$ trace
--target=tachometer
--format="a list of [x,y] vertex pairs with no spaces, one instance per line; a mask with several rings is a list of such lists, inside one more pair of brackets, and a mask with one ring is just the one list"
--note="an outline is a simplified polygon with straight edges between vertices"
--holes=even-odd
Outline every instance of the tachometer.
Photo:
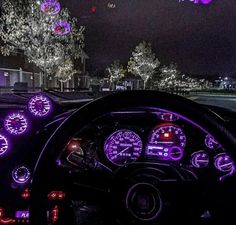
[[121,166],[135,161],[140,157],[142,150],[142,141],[139,135],[134,132],[130,130],[118,130],[110,135],[106,140],[104,146],[104,151],[106,156],[109,161],[116,165]]
[[155,156],[161,159],[168,160],[178,161],[179,160],[183,157],[183,152],[186,145],[186,137],[182,129],[179,127],[171,123],[166,123],[168,124],[162,124],[156,127],[152,132],[149,138],[149,143],[147,146],[146,150],[146,154],[149,156]]

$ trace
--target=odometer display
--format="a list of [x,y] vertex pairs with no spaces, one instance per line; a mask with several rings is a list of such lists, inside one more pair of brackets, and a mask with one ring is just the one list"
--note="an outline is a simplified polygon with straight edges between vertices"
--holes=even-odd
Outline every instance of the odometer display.
[[104,144],[104,151],[106,156],[109,161],[116,165],[121,166],[126,165],[124,164],[130,163],[135,161],[140,157],[142,150],[142,141],[138,134],[130,130],[118,130],[110,135],[106,140]]

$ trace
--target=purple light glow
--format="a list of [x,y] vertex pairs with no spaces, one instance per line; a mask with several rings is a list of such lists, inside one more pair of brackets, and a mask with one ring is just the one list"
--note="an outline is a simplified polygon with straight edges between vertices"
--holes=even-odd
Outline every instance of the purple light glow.
[[51,113],[52,109],[52,103],[50,99],[46,96],[42,95],[36,95],[31,98],[28,103],[28,109],[31,114],[36,117],[45,117],[47,116]]
[[204,151],[199,151],[197,152],[196,152],[192,154],[192,158],[191,162],[194,167],[197,168],[204,168],[208,166],[209,162],[209,158],[208,154]]
[[28,122],[24,114],[20,113],[11,113],[5,118],[4,122],[4,126],[5,128],[10,134],[15,135],[21,135],[27,132],[28,124]]
[[71,24],[69,22],[60,20],[61,21],[57,21],[52,24],[52,30],[54,34],[62,36],[65,35],[69,34],[71,31]]
[[[210,4],[214,1],[212,0],[189,0],[195,4],[199,4],[206,5]],[[179,2],[182,2],[186,0],[184,0],[179,0]]]
[[235,165],[231,157],[226,153],[222,153],[218,155],[215,158],[215,163],[214,163],[216,168],[220,171],[223,172],[230,172],[235,170]]
[[208,148],[213,150],[219,148],[220,146],[218,142],[210,135],[208,134],[205,139],[205,144]]
[[104,151],[106,156],[109,161],[118,166],[122,166],[126,164],[126,163],[130,163],[135,161],[140,157],[142,150],[142,141],[138,134],[130,130],[118,130],[110,135],[106,140],[104,146]]
[[12,172],[12,176],[13,180],[17,183],[22,184],[26,183],[30,178],[30,174],[31,175],[29,170],[28,168],[24,166],[22,166],[15,168]]
[[8,150],[9,149],[9,145],[8,141],[6,137],[0,134],[0,156],[4,155]]
[[147,156],[149,156],[161,159],[162,160],[178,161],[182,159],[184,152],[185,151],[181,148],[176,146],[171,147],[165,146],[160,146],[153,144],[148,144],[147,147],[146,152]]
[[29,211],[16,211],[15,216],[15,218],[20,219],[28,219],[29,217]]
[[60,3],[56,0],[45,0],[41,5],[41,11],[43,12],[47,15],[55,15],[59,13],[61,9]]
[[211,3],[212,3],[213,0],[200,0],[199,3],[202,4],[207,5]]

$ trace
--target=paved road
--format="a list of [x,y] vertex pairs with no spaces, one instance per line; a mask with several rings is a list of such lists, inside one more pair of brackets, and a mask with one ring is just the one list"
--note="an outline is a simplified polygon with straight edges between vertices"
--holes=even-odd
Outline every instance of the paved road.
[[236,110],[236,96],[227,96],[221,95],[219,96],[215,95],[217,96],[210,95],[212,96],[202,95],[197,95],[189,97],[192,100],[197,102],[201,104],[213,105]]

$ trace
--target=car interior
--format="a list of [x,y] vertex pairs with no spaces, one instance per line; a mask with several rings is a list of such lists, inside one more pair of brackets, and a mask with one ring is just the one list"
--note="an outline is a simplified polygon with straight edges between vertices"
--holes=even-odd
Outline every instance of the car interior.
[[[230,125],[234,123],[236,116],[235,112],[224,109],[201,105],[185,98],[162,92],[143,90],[113,93],[87,102],[67,104],[65,99],[58,100],[56,93],[52,92],[33,94],[9,94],[2,98],[1,113],[1,217],[0,221],[4,224],[18,223],[47,224],[168,224],[172,222],[187,224],[234,224],[234,208],[232,203],[235,199],[235,167],[234,160],[235,132]],[[12,107],[4,107],[4,100],[8,102],[11,95],[12,101]]]
[[[0,0],[0,185],[0,225],[157,225],[179,224],[186,225],[235,225],[236,179],[236,115],[235,94],[236,86],[235,73],[236,47],[235,26],[235,0],[57,0]],[[22,69],[17,63],[27,64],[28,68]],[[25,11],[29,2],[32,6],[29,11]],[[27,24],[32,24],[29,35]],[[78,21],[69,17],[70,12]],[[8,24],[12,30],[9,35]],[[76,72],[72,66],[79,68]],[[11,65],[7,69],[8,61]]]

